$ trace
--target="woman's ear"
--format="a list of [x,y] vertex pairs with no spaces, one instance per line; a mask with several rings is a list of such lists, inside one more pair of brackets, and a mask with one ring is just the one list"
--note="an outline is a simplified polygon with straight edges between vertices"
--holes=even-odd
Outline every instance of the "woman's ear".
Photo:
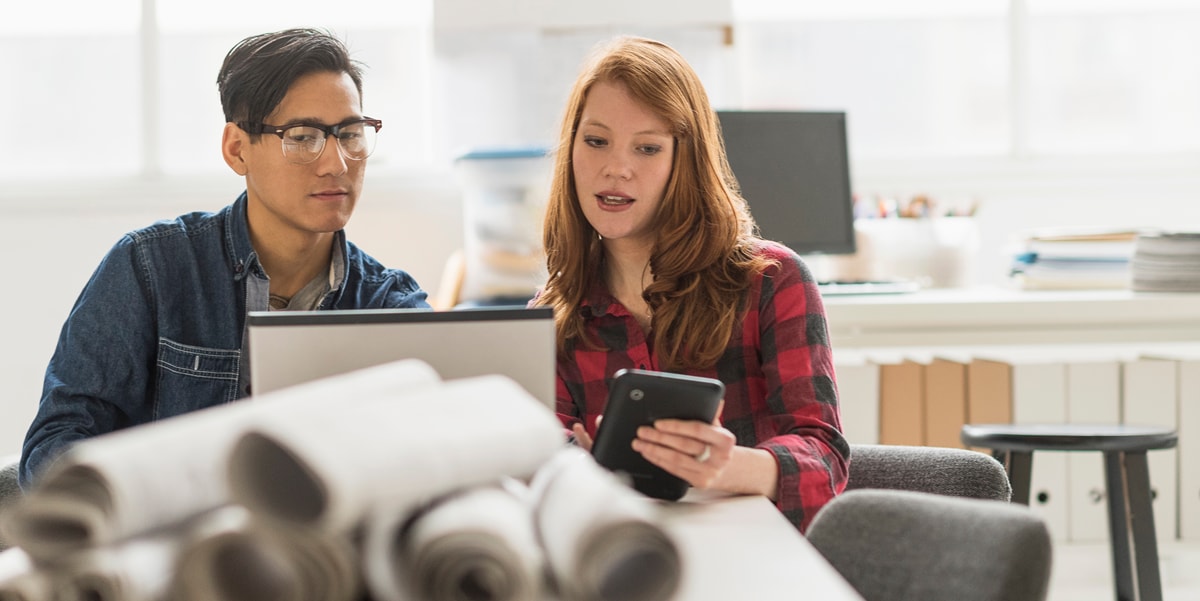
[[221,146],[224,160],[234,172],[244,177],[249,170],[242,154],[249,143],[248,134],[235,124],[227,122],[223,130]]

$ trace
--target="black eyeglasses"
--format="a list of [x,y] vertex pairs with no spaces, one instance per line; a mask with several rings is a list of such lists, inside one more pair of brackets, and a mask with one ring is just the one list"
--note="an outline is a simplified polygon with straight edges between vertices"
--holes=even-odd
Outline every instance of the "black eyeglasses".
[[237,126],[250,134],[274,134],[281,138],[284,157],[293,164],[305,164],[313,162],[322,154],[328,137],[332,136],[337,140],[341,153],[345,158],[353,160],[364,160],[374,151],[378,131],[382,128],[382,121],[377,119],[363,118],[329,126],[321,124],[305,122],[281,126],[248,122],[236,122]]

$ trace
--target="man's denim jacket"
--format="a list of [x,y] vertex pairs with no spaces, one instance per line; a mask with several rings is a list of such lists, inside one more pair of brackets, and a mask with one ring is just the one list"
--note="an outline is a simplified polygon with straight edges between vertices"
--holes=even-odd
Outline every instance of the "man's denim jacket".
[[[86,285],[68,317],[46,372],[41,402],[24,442],[19,475],[22,487],[28,488],[37,473],[74,441],[236,400],[248,395],[244,323],[249,310],[267,310],[269,283],[249,239],[244,192],[233,204],[216,213],[191,213],[126,234],[107,254]],[[341,244],[346,265],[341,286],[326,295],[319,309],[398,308],[428,307],[425,293],[405,271],[387,269],[345,239],[344,232],[337,232],[335,244]]]

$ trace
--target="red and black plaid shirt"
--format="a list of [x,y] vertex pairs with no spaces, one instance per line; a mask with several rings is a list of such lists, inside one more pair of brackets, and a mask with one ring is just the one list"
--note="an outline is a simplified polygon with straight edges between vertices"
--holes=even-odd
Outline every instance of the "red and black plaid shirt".
[[[689,370],[688,374],[718,378],[727,386],[721,424],[735,435],[739,445],[764,449],[775,455],[779,468],[777,507],[803,532],[818,509],[846,487],[850,448],[840,432],[840,419],[832,357],[822,302],[813,277],[798,255],[786,247],[765,242],[759,252],[778,263],[766,270],[747,291],[745,314],[718,363],[708,370]],[[573,339],[557,360],[557,412],[566,428],[581,420],[594,437],[597,417],[603,415],[611,376],[621,368],[660,369],[647,336],[631,313],[600,285],[585,298],[581,311],[588,334],[608,349],[589,349]]]

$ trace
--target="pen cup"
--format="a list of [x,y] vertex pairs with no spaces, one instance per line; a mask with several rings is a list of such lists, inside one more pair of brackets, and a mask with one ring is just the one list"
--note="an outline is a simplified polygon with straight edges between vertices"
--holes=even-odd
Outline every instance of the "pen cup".
[[934,217],[926,218],[857,219],[855,223],[856,254],[835,258],[833,264],[834,278],[842,280],[912,280],[927,288],[943,288],[966,287],[974,284],[976,275],[974,265],[979,250],[980,240],[977,222],[972,217]]

